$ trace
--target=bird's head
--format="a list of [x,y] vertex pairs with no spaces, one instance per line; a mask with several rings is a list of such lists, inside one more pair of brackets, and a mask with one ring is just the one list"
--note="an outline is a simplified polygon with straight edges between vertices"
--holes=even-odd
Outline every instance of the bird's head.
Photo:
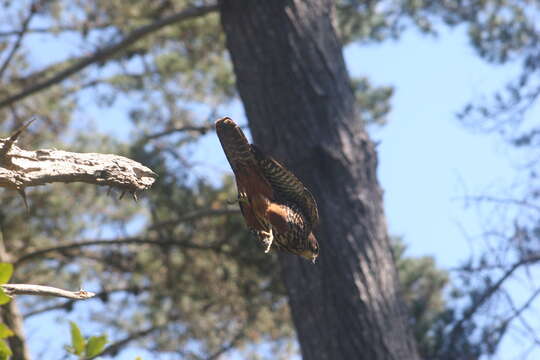
[[315,263],[316,260],[319,254],[319,246],[316,238],[313,233],[310,233],[307,240],[308,244],[307,248],[300,252],[299,255]]

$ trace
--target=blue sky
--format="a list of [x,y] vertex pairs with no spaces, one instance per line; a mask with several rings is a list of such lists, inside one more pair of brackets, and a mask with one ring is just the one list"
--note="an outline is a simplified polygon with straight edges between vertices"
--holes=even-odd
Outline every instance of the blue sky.
[[514,67],[491,66],[482,61],[469,46],[464,27],[452,30],[446,29],[437,38],[421,36],[410,30],[401,41],[366,47],[352,46],[346,50],[347,64],[352,75],[368,75],[375,84],[390,84],[396,87],[388,124],[382,128],[371,131],[373,137],[380,141],[379,152],[380,161],[379,178],[385,193],[385,206],[390,234],[403,236],[410,247],[410,254],[435,256],[439,264],[448,267],[454,266],[468,254],[468,246],[463,231],[474,237],[479,231],[477,213],[464,208],[463,196],[495,190],[499,184],[509,183],[515,174],[506,152],[511,151],[499,136],[475,133],[461,124],[455,115],[468,101],[488,96],[516,74]]
[[[431,255],[445,268],[456,266],[471,253],[467,237],[474,239],[480,232],[481,219],[473,208],[464,208],[463,197],[468,194],[480,194],[495,191],[512,182],[515,172],[508,148],[497,135],[476,134],[459,123],[454,114],[472,99],[478,99],[498,89],[517,72],[515,66],[490,66],[478,58],[470,46],[463,28],[443,30],[437,38],[427,37],[409,30],[400,41],[368,46],[350,46],[346,51],[346,61],[352,75],[369,77],[375,85],[392,85],[396,88],[388,124],[384,127],[371,129],[372,136],[379,141],[379,178],[385,193],[385,207],[390,234],[404,236],[411,255]],[[230,171],[214,135],[210,134],[203,139],[201,148],[193,158],[201,164],[197,168],[198,174],[223,174]],[[103,130],[121,134],[120,126],[126,119],[122,106],[108,110],[89,106],[89,117],[100,119],[98,124]],[[226,114],[245,123],[242,107],[233,105]],[[506,359],[517,350],[514,343],[507,341],[500,357]],[[32,344],[36,352],[43,348],[43,338],[36,337]],[[28,332],[36,334],[42,329],[38,323],[30,322]],[[135,351],[118,358],[131,359],[140,352]],[[67,339],[68,329],[67,324],[62,329]],[[539,114],[537,108],[531,116]]]

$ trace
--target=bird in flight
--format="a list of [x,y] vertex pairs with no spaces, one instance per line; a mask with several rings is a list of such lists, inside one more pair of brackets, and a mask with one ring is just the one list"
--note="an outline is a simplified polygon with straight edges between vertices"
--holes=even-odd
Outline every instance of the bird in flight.
[[319,219],[317,207],[314,197],[298,178],[272,157],[265,155],[257,146],[249,143],[243,132],[232,119],[227,117],[217,120],[215,124],[217,134],[229,163],[235,176],[238,192],[238,200],[241,211],[247,225],[266,246],[266,254],[272,247],[298,255],[314,262],[319,254],[319,245],[312,231]]

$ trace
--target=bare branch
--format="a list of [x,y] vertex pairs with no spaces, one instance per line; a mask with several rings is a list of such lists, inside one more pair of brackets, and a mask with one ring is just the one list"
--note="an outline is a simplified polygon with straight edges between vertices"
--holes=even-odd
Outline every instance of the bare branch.
[[[523,312],[529,309],[531,306],[534,300],[539,296],[540,296],[540,289],[536,289],[532,294],[519,308],[515,306],[514,302],[511,296],[506,292],[503,293],[509,303],[513,313],[509,317],[505,322],[509,322],[513,320],[518,317],[522,317]],[[531,333],[534,334],[534,332]]]
[[107,355],[111,356],[115,356],[122,348],[128,344],[133,341],[147,336],[156,331],[166,327],[166,324],[162,325],[152,326],[146,329],[141,330],[133,333],[120,340],[110,344],[100,353],[100,354],[88,359],[90,360],[99,357]]
[[151,239],[132,237],[134,238],[112,239],[103,239],[83,241],[40,249],[25,254],[18,258],[14,263],[15,267],[36,257],[41,257],[49,253],[56,252],[63,252],[75,249],[92,246],[106,246],[128,244],[135,244],[142,245],[144,244],[162,246],[177,246],[185,248],[201,250],[210,250],[219,251],[216,246],[222,243],[220,240],[217,244],[201,245],[186,241],[173,239]]
[[206,360],[216,360],[222,355],[236,346],[239,341],[243,339],[244,336],[245,338],[245,328],[242,328],[230,341],[229,343],[223,346],[218,350],[214,353],[209,356]]
[[515,272],[515,271],[523,266],[536,262],[540,260],[540,255],[533,255],[516,262],[511,267],[507,269],[501,277],[484,291],[470,306],[464,313],[462,317],[455,324],[449,334],[451,347],[453,346],[465,322],[469,320],[502,286],[506,280],[512,276]]
[[153,171],[139,163],[119,155],[92,153],[77,153],[58,150],[42,149],[34,151],[24,150],[18,147],[9,139],[0,139],[1,149],[8,149],[0,166],[0,187],[4,187],[19,190],[28,187],[42,185],[55,182],[83,182],[97,185],[114,187],[131,192],[146,190],[154,183],[156,175]]
[[96,294],[82,289],[75,291],[69,291],[53,287],[48,286],[25,284],[1,284],[0,286],[8,296],[21,295],[26,295],[49,296],[66,298],[78,300],[82,300],[92,298]]
[[[131,342],[150,335],[154,332],[162,329],[166,327],[168,323],[151,326],[145,329],[134,332],[128,335],[124,338],[109,345],[98,356],[115,356],[127,345]],[[245,335],[247,324],[240,329],[230,341],[208,357],[205,360],[215,360],[238,344],[238,342],[242,340]],[[176,320],[175,318],[170,318],[169,323]],[[97,357],[90,358],[89,360],[97,358]]]
[[49,78],[34,84],[24,89],[18,93],[0,100],[0,108],[5,107],[62,81],[74,74],[78,73],[87,67],[98,62],[102,62],[144,37],[169,25],[205,15],[218,9],[217,4],[197,7],[189,8],[150,24],[137,28],[126,36],[121,40],[108,46],[99,49],[91,55],[79,58],[72,65]]

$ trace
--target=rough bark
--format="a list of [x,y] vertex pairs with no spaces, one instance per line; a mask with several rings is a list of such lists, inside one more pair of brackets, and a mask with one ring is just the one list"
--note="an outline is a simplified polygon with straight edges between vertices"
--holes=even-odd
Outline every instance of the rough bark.
[[227,46],[232,58],[239,92],[246,110],[254,142],[286,164],[312,190],[319,204],[321,221],[317,231],[321,252],[318,262],[314,265],[297,257],[280,254],[283,276],[288,290],[291,308],[303,356],[305,360],[322,359],[417,359],[418,355],[404,316],[402,303],[399,296],[396,271],[389,245],[382,205],[382,193],[376,177],[377,156],[373,144],[368,137],[355,110],[354,99],[338,38],[333,23],[333,9],[331,0],[278,0],[266,1],[222,0],[220,6],[223,27],[227,37]]
[[42,149],[34,151],[24,150],[14,145],[10,138],[4,139],[0,138],[0,187],[15,189],[23,189],[27,187],[42,185],[55,182],[84,182],[97,185],[114,187],[125,191],[136,192],[145,190],[151,187],[155,180],[156,174],[150,169],[137,162],[121,156],[110,154],[68,152],[54,149]]

